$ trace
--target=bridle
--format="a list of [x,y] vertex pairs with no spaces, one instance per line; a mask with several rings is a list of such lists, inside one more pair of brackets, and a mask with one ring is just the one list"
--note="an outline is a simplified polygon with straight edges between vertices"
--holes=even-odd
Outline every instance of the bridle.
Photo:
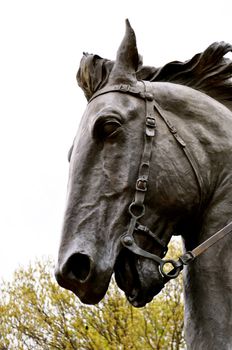
[[[191,251],[188,251],[176,260],[170,259],[164,259],[139,247],[135,241],[134,234],[136,231],[142,232],[154,239],[163,250],[163,257],[167,251],[166,243],[154,233],[146,226],[140,224],[139,221],[145,214],[145,207],[144,202],[147,189],[150,167],[150,163],[152,152],[153,141],[156,133],[156,123],[155,114],[162,118],[167,127],[183,151],[193,171],[199,190],[199,208],[203,207],[202,206],[205,194],[203,190],[203,179],[197,163],[195,159],[184,141],[179,134],[176,129],[164,115],[159,106],[156,102],[153,94],[151,90],[151,83],[146,81],[141,81],[135,86],[123,84],[109,86],[97,91],[90,99],[89,103],[98,96],[112,92],[119,92],[129,94],[142,99],[145,101],[145,120],[144,147],[142,155],[135,187],[135,193],[134,198],[129,207],[130,221],[128,229],[120,238],[122,245],[135,254],[152,260],[158,263],[160,273],[163,279],[164,284],[171,279],[178,277],[184,266],[188,264],[210,247],[232,231],[232,221],[205,241]],[[168,273],[166,268],[169,268]]]

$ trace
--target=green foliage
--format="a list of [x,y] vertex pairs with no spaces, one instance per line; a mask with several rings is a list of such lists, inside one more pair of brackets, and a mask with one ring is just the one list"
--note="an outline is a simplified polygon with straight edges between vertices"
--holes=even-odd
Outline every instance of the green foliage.
[[183,318],[182,285],[180,279],[169,283],[161,294],[155,298],[153,302],[141,309],[133,308],[126,300],[123,294],[119,291],[113,281],[104,300],[98,306],[83,306],[73,294],[59,287],[53,277],[53,262],[48,259],[41,261],[37,261],[26,269],[21,268],[17,270],[11,282],[3,282],[1,286],[0,311],[0,350],[33,350],[51,350],[60,349],[69,350],[73,349],[84,350],[99,350],[142,349],[146,350],[150,349],[181,350],[184,344],[183,335]]

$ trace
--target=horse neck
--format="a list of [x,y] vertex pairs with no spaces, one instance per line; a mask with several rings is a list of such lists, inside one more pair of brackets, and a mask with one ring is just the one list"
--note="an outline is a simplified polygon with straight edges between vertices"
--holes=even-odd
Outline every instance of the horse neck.
[[[189,250],[212,235],[232,220],[232,177],[230,176],[232,163],[232,115],[229,110],[209,97],[194,90],[172,84],[161,84],[156,86],[157,101],[166,117],[170,120],[186,143],[191,153],[196,160],[202,177],[207,195],[204,210],[202,214],[202,222],[199,232],[186,233],[185,240],[186,249]],[[232,261],[231,256],[232,234],[230,234],[192,262],[186,269],[184,282],[185,288],[185,298],[186,302],[185,313],[186,336],[189,349],[195,350],[209,349],[213,350],[224,349],[232,349],[232,273]]]
[[228,194],[232,189],[232,183],[229,176],[231,172],[232,156],[231,147],[232,149],[232,113],[220,103],[204,94],[188,87],[169,83],[153,83],[156,100],[161,109],[162,113],[170,122],[177,129],[178,133],[185,142],[189,151],[194,159],[203,180],[202,190],[206,193],[205,206],[206,211],[209,207],[213,207],[218,203],[221,207],[224,197],[226,202],[232,197]]

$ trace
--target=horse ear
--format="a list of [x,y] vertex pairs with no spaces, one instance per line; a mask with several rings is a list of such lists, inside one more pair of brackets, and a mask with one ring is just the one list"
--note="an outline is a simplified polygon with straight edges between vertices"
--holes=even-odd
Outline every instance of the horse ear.
[[131,26],[128,19],[126,19],[126,30],[125,35],[121,43],[117,52],[117,57],[109,78],[109,83],[119,84],[120,83],[136,83],[137,79],[136,78],[136,71],[137,71],[140,59],[139,56],[136,43],[136,37],[134,31]]

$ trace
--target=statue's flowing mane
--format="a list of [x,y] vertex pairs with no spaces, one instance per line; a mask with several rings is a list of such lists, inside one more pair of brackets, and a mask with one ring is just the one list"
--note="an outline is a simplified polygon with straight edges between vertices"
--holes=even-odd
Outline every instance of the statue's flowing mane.
[[[219,101],[232,110],[232,62],[229,58],[225,58],[224,55],[232,50],[232,45],[224,42],[215,42],[208,47],[204,52],[197,54],[187,61],[183,62],[175,61],[171,62],[160,68],[140,65],[136,75],[138,80],[145,80],[153,82],[170,82],[188,86],[203,92]],[[110,73],[115,62],[96,55],[84,53],[80,63],[79,69],[77,73],[77,82],[84,92],[87,100],[98,90],[106,85]]]

